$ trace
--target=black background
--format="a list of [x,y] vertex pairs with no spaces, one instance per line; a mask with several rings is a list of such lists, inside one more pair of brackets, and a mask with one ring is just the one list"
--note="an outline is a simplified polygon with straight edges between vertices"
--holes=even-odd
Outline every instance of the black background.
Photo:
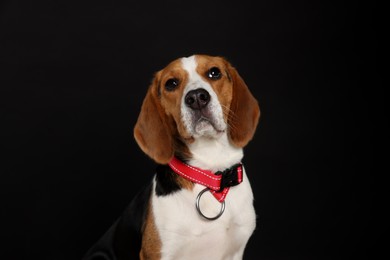
[[80,259],[85,252],[108,228],[119,215],[140,187],[152,177],[155,165],[138,147],[133,138],[132,131],[143,99],[154,72],[160,69],[173,59],[198,53],[224,56],[236,67],[260,103],[262,115],[255,138],[244,150],[244,160],[254,192],[258,224],[245,252],[245,259],[349,259],[369,252],[378,239],[369,232],[375,224],[372,167],[374,163],[374,140],[379,126],[376,119],[383,107],[383,95],[376,88],[380,83],[376,70],[377,41],[374,14],[375,2],[365,3],[337,1],[160,1],[3,1],[0,5],[1,147],[4,152],[1,165],[1,236],[3,240],[2,259]]

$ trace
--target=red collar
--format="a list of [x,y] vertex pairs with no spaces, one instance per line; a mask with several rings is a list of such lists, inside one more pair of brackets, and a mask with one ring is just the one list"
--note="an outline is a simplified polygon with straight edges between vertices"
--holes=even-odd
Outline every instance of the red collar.
[[219,202],[223,202],[231,186],[239,185],[243,180],[243,168],[242,163],[239,163],[226,170],[222,172],[220,171],[213,173],[212,171],[204,170],[194,167],[184,163],[175,157],[173,157],[171,161],[168,163],[171,169],[176,173],[184,178],[207,187],[211,190],[210,191]]

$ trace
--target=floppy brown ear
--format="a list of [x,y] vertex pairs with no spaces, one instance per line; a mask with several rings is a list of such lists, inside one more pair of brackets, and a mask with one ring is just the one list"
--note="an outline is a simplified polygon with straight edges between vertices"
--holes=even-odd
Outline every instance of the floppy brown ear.
[[158,163],[163,164],[168,164],[174,153],[172,128],[169,122],[169,118],[165,113],[157,94],[157,88],[158,80],[156,75],[151,86],[150,86],[143,102],[139,116],[134,129],[134,136],[136,141],[142,150],[144,152],[150,157]]
[[229,64],[228,69],[228,73],[233,83],[233,93],[228,120],[230,139],[235,146],[239,147],[243,147],[247,145],[249,141],[253,138],[259,120],[260,114],[260,109],[257,101],[251,93],[244,81],[239,74],[236,69]]

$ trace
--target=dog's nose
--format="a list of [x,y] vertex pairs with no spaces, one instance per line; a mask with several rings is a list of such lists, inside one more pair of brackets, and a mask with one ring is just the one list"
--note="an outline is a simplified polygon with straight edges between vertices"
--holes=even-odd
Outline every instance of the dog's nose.
[[199,88],[199,89],[192,90],[187,93],[185,97],[185,104],[189,107],[195,110],[199,110],[203,108],[208,104],[210,100],[210,96],[208,92],[204,89],[203,88]]

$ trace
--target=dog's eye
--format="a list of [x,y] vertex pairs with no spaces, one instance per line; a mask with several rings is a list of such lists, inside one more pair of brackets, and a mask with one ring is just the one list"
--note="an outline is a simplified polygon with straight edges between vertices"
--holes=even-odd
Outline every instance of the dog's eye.
[[216,67],[212,67],[208,72],[207,74],[208,78],[216,80],[216,79],[220,79],[222,75],[220,70],[218,70],[220,69]]
[[179,84],[179,80],[175,78],[170,78],[172,79],[168,79],[165,84],[165,89],[169,91],[174,91],[172,90],[176,89]]

